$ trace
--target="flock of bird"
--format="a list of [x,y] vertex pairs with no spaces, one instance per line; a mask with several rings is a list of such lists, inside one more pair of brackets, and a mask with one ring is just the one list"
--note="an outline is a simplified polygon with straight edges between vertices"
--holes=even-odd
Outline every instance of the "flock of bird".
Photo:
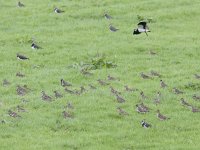
[[[124,103],[127,101],[123,97],[121,92],[111,86],[111,82],[120,82],[120,78],[115,77],[108,75],[106,80],[98,79],[97,82],[102,86],[109,86],[110,91],[115,98],[117,103]],[[139,92],[140,99],[140,103],[136,104],[135,109],[137,113],[143,114],[148,113],[152,110],[144,104],[146,100],[151,99],[144,94],[144,91],[124,85],[124,91],[132,93],[135,92]],[[64,92],[75,95],[80,95],[89,90],[95,90],[98,88],[91,84],[88,84],[88,88],[83,86],[80,87],[80,89],[72,89],[73,84],[61,78],[60,85],[64,88]],[[160,82],[160,89],[165,89],[169,88],[168,84],[167,84],[161,79],[162,75],[157,72],[152,70],[149,75],[142,72],[140,74],[141,79],[146,80],[150,80],[154,78],[159,78]],[[137,28],[133,30],[133,34],[137,34],[144,33],[148,36],[147,32],[150,32],[149,28],[146,21],[140,21]],[[64,97],[61,91],[53,91],[55,97],[46,94],[44,90],[41,93],[41,99],[45,101],[50,102],[54,100],[54,97],[57,99]],[[189,108],[193,113],[200,112],[199,108],[189,103],[183,98],[180,99],[180,104],[187,108]],[[19,96],[24,96],[32,90],[26,85],[22,86],[18,85],[17,84],[16,91]],[[12,110],[8,110],[8,113],[10,116],[15,118],[21,116],[17,113],[26,111],[23,107],[18,105],[17,108],[18,112]],[[162,101],[162,95],[159,89],[154,99],[153,97],[153,103],[156,105],[160,105]],[[171,119],[165,115],[161,113],[159,109],[156,110],[156,115],[159,120],[163,121]],[[130,114],[120,107],[117,107],[116,110],[120,116],[125,116]],[[65,110],[61,113],[65,119],[69,118],[73,118],[73,114],[69,111]],[[182,95],[185,93],[179,89],[175,87],[172,88],[172,92],[177,95]],[[144,119],[140,123],[142,127],[147,128],[153,126]],[[17,54],[17,58],[21,60],[28,60],[29,58],[21,54]],[[110,24],[108,29],[113,32],[117,32],[119,29]],[[31,45],[31,49],[42,49],[42,47],[36,45],[34,41]],[[73,109],[74,107],[71,102],[68,102],[65,108],[69,109]],[[92,73],[85,70],[81,70],[82,75],[92,75]],[[26,76],[20,72],[16,72],[16,76],[20,78],[24,78]],[[12,83],[5,79],[3,81],[3,86],[8,86]],[[200,96],[196,95],[191,96],[195,101],[200,101]],[[105,12],[104,17],[109,20],[114,18]],[[53,8],[55,13],[62,13],[65,12],[57,8]],[[24,3],[18,2],[18,7],[25,7]],[[156,55],[158,54],[150,50],[150,55]],[[200,79],[200,75],[195,74],[195,79]]]

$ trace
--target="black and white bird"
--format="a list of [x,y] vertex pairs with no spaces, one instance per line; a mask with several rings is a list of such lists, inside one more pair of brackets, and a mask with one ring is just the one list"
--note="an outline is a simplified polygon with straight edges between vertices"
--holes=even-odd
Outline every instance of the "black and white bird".
[[138,23],[138,27],[139,28],[135,29],[134,28],[133,35],[136,34],[140,34],[144,32],[145,32],[148,37],[147,31],[148,32],[150,32],[149,28],[147,24],[147,22],[143,21],[142,21]]
[[119,29],[114,27],[114,25],[113,27],[111,23],[109,26],[109,30],[112,32],[115,32],[119,30]]
[[144,120],[142,120],[141,123],[142,127],[147,128],[151,127],[151,124],[148,123]]
[[34,43],[32,43],[31,46],[32,49],[40,49],[42,48]]
[[17,7],[24,7],[25,5],[19,1],[17,5],[19,6]]
[[61,82],[61,86],[65,87],[68,86],[72,86],[72,84],[68,82],[63,79],[61,79],[60,82]]
[[29,59],[29,58],[23,55],[19,54],[17,54],[17,58],[21,60],[25,60]]
[[54,8],[54,12],[57,13],[63,13],[65,11],[63,11],[58,8]]
[[112,19],[112,17],[106,13],[104,15],[105,19],[109,19],[108,20]]

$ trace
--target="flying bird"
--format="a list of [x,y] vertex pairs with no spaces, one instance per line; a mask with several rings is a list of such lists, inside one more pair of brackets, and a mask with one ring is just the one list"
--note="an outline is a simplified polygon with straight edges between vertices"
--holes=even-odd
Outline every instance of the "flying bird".
[[29,59],[29,58],[23,55],[19,54],[17,54],[17,58],[21,60],[25,60]]
[[113,27],[111,23],[109,26],[110,31],[115,32],[119,30],[119,29],[114,27],[114,25]]
[[143,21],[142,21],[138,23],[138,27],[139,28],[135,29],[134,28],[133,35],[136,34],[140,34],[144,32],[145,32],[148,37],[147,31],[148,32],[150,32],[149,28],[147,24],[147,22]]

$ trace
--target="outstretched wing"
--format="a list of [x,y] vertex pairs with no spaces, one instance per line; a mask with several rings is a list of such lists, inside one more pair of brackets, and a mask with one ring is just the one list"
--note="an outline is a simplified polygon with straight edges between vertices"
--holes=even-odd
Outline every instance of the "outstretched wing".
[[147,25],[147,22],[143,21],[142,21],[138,23],[138,29],[143,29],[148,30],[149,29]]

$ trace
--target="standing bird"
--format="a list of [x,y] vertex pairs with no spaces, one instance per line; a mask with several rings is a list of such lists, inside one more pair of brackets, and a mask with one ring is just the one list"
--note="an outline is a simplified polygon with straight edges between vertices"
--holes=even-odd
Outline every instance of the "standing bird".
[[106,13],[104,15],[105,19],[109,20],[113,18],[112,17]]
[[25,75],[19,72],[17,72],[16,75],[18,77],[23,77],[21,78],[25,77]]
[[191,107],[192,105],[185,101],[183,97],[182,99],[181,97],[180,102],[183,106]]
[[126,111],[119,107],[117,107],[117,112],[118,110],[119,115],[129,115]]
[[56,98],[62,98],[64,96],[62,94],[57,91],[54,91],[54,94]]
[[143,21],[142,21],[138,23],[138,27],[139,28],[135,29],[134,28],[133,35],[136,34],[140,34],[144,32],[145,32],[148,37],[147,31],[148,32],[150,32],[148,25],[147,27],[147,22]]
[[126,85],[124,86],[125,90],[125,91],[129,92],[133,92],[139,90],[137,89],[136,89],[128,87],[128,85]]
[[62,13],[65,12],[57,8],[54,8],[54,12],[57,13]]
[[161,88],[166,88],[167,86],[167,84],[162,80],[160,80],[160,84]]
[[108,75],[108,77],[107,75],[108,80],[113,80],[114,81],[119,80],[117,81],[121,80],[119,78]]
[[174,87],[173,90],[174,93],[177,94],[183,94],[185,92],[183,92],[178,89]]
[[141,123],[142,127],[147,128],[151,127],[151,124],[148,123],[144,120],[142,120]]
[[146,109],[140,105],[138,104],[136,104],[136,111],[139,113],[146,113],[150,111],[147,109]]
[[29,58],[23,55],[19,54],[17,54],[17,58],[21,60],[25,60],[29,59]]
[[200,109],[193,106],[191,106],[191,110],[193,113],[198,112],[200,112]]
[[150,72],[152,76],[154,76],[161,77],[161,76],[158,72],[151,70],[151,72]]
[[104,81],[100,79],[96,80],[100,83],[98,84],[105,86],[105,85],[109,85],[109,83],[107,83]]
[[63,79],[61,79],[60,82],[61,82],[61,86],[65,87],[68,86],[72,86],[72,84],[68,82]]
[[19,116],[16,112],[9,110],[8,111],[9,116],[14,117],[12,118],[20,117],[22,116]]
[[160,103],[161,95],[161,94],[158,90],[157,95],[157,96],[154,100],[154,102],[156,105]]
[[64,119],[71,118],[72,118],[72,114],[71,114],[68,112],[64,111],[62,112],[63,114]]
[[141,71],[140,76],[144,79],[150,79],[151,77],[147,75],[142,72]]
[[24,7],[25,5],[19,1],[17,5],[19,6],[17,7]]
[[3,86],[7,86],[11,84],[7,79],[4,79],[2,84]]
[[89,89],[95,89],[93,90],[98,89],[96,87],[91,84],[89,84],[87,85],[91,88]]
[[160,113],[160,110],[157,110],[157,118],[161,120],[162,121],[169,119],[171,119],[165,116]]
[[124,103],[125,101],[125,99],[118,95],[116,95],[116,100],[117,98],[118,103]]
[[143,101],[144,100],[148,98],[149,97],[145,96],[145,95],[143,91],[142,92],[141,90],[140,95]]
[[47,101],[51,101],[53,99],[51,97],[47,95],[43,90],[42,92],[42,100]]
[[114,25],[113,27],[111,23],[109,26],[110,31],[115,32],[119,30],[119,29],[114,27]]
[[194,75],[196,79],[200,79],[200,75],[196,74],[194,74]]
[[149,52],[150,55],[156,55],[157,53],[151,50]]
[[116,90],[111,86],[110,87],[111,93],[115,94],[113,95],[118,95],[122,93]]
[[198,100],[200,100],[200,96],[197,96],[195,93],[192,97],[193,99],[197,101]]
[[40,49],[42,48],[34,43],[32,43],[31,46],[32,49]]

